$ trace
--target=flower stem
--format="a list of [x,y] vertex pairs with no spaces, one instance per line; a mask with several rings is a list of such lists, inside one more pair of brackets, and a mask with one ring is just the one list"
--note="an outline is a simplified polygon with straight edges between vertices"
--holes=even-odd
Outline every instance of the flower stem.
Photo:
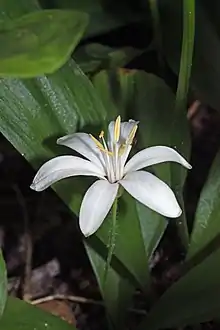
[[[178,85],[176,94],[175,111],[173,126],[173,140],[176,148],[181,151],[183,155],[187,158],[189,157],[190,147],[190,141],[188,125],[187,121],[185,120],[186,116],[187,100],[189,86],[191,73],[194,46],[195,24],[195,0],[182,0],[183,12],[183,26],[182,45],[178,81]],[[183,209],[183,214],[177,219],[177,229],[183,248],[187,251],[189,243],[189,235],[187,222],[184,210],[183,199],[182,193],[178,194],[178,192],[175,188],[179,202]],[[180,175],[173,173],[172,184],[174,187],[179,186],[183,187],[185,176],[180,169]]]
[[189,245],[189,234],[187,221],[185,211],[183,197],[182,192],[178,197],[179,197],[178,200],[183,211],[182,215],[178,218],[177,223],[177,229],[181,244],[185,252],[187,252]]
[[158,0],[149,0],[149,4],[152,18],[153,28],[154,38],[154,42],[156,47],[158,59],[158,63],[160,67],[160,68],[164,68],[164,62],[162,56],[162,49],[161,32],[160,19],[160,15],[158,5]]
[[191,73],[193,54],[194,47],[195,25],[195,0],[184,0],[183,3],[183,27],[182,44],[180,64],[177,90],[176,97],[176,111],[181,111],[186,109],[188,91],[189,87]]
[[116,197],[112,207],[112,226],[109,238],[108,247],[108,253],[104,271],[103,282],[103,288],[105,286],[109,270],[113,254],[115,246],[116,236],[116,227],[117,213],[118,201],[118,197]]

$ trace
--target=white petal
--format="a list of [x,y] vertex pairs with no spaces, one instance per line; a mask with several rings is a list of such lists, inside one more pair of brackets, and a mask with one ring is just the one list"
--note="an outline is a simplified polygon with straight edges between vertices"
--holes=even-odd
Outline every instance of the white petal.
[[[131,119],[127,122],[122,122],[120,128],[120,135],[119,142],[120,144],[125,143],[125,142],[134,126],[138,124],[138,122]],[[108,143],[109,147],[111,147],[111,143],[114,139],[114,129],[115,121],[111,121],[108,127]]]
[[109,142],[114,140],[114,131],[115,121],[111,121],[108,126],[108,140]]
[[182,212],[178,204],[174,194],[167,184],[166,184],[155,176],[148,172],[144,171],[138,171],[131,173],[127,174],[124,179],[119,182],[133,197],[143,204],[147,206],[157,212],[167,217],[174,218],[180,216]]
[[66,146],[74,150],[82,155],[94,163],[102,168],[104,168],[103,163],[103,157],[101,152],[95,144],[94,142],[89,135],[90,134],[84,133],[77,133],[68,135],[62,137],[57,140],[57,144]]
[[91,162],[87,160],[78,157],[70,156],[61,156],[50,160],[43,165],[38,171],[32,183],[31,188],[37,191],[41,191],[45,189],[54,183],[64,178],[78,175],[95,176],[102,178],[104,178],[105,172],[97,166]]
[[120,172],[122,177],[124,173],[124,166],[131,150],[132,148],[132,146],[131,145],[127,145],[125,149],[123,154],[120,157]]
[[173,149],[169,147],[163,146],[153,146],[155,147],[150,147],[140,151],[131,158],[125,166],[124,172],[125,174],[129,172],[135,171],[143,168],[149,166],[169,161],[172,162],[176,162],[180,164],[189,169],[191,169],[192,168],[190,164],[176,151]]
[[121,129],[120,138],[123,142],[126,141],[126,140],[130,134],[134,126],[138,124],[140,122],[136,121],[135,121],[131,119],[127,122],[123,122],[121,125]]
[[105,180],[98,180],[88,189],[83,199],[81,206],[79,218],[79,222],[82,233],[86,236],[92,235],[99,228],[109,212],[114,201],[117,195],[119,185],[116,183],[112,184]]

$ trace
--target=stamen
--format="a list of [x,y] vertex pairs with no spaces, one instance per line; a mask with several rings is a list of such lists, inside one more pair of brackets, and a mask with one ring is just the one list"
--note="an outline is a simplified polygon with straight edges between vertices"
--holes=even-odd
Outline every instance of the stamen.
[[109,151],[108,150],[105,146],[104,146],[91,134],[88,135],[92,138],[92,139],[98,148],[103,152],[111,156],[113,155],[113,153]]
[[136,124],[132,129],[127,139],[126,144],[131,145],[135,136],[138,126]]
[[118,116],[115,122],[114,131],[114,141],[117,142],[118,142],[120,135],[121,118],[120,116],[119,116]]
[[92,139],[98,148],[101,150],[103,149],[103,145],[91,134],[88,135],[92,138]]
[[102,130],[99,135],[99,138],[102,139],[104,138],[104,131]]

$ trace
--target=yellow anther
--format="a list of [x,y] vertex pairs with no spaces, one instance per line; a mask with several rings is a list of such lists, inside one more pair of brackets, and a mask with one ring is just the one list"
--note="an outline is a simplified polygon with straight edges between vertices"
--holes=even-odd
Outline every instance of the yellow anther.
[[113,152],[110,152],[110,151],[106,149],[102,146],[101,148],[99,147],[100,150],[104,153],[110,156],[114,155],[113,154]]
[[104,131],[102,130],[99,135],[99,138],[102,139],[104,138]]
[[104,149],[102,144],[91,134],[89,134],[92,139],[98,148],[102,150],[103,149]]
[[92,139],[98,148],[103,152],[111,156],[113,155],[113,153],[104,148],[104,146],[91,134],[89,134]]
[[110,151],[103,148],[103,150],[102,151],[110,156],[113,156],[113,152]]
[[132,129],[127,139],[126,143],[129,145],[131,145],[135,136],[138,126],[136,124]]
[[119,116],[118,116],[115,122],[114,131],[114,141],[117,142],[118,142],[120,135],[121,118],[120,116]]

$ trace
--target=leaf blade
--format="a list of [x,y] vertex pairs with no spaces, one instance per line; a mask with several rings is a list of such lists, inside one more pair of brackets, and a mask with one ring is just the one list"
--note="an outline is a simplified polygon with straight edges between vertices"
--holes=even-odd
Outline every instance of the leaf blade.
[[0,75],[14,77],[32,77],[53,72],[62,66],[67,60],[83,35],[88,22],[87,15],[83,13],[71,11],[51,10],[37,11],[23,16],[11,21],[7,21],[0,25],[0,42],[5,45],[0,51]]
[[139,330],[149,329],[154,330],[162,328],[170,328],[195,324],[209,321],[216,317],[219,317],[220,292],[219,287],[220,266],[219,268],[220,249],[218,249],[201,263],[192,269],[169,288],[161,297],[153,307],[148,316],[138,329]]
[[[209,174],[208,178],[202,190],[197,207],[192,233],[190,239],[190,244],[187,256],[188,261],[197,255],[205,253],[206,248],[209,250],[208,248],[218,237],[220,233],[219,221],[220,209],[220,195],[219,197],[220,181],[219,179],[220,175],[220,154],[219,151],[214,160],[211,168]],[[212,247],[215,248],[215,243]]]

